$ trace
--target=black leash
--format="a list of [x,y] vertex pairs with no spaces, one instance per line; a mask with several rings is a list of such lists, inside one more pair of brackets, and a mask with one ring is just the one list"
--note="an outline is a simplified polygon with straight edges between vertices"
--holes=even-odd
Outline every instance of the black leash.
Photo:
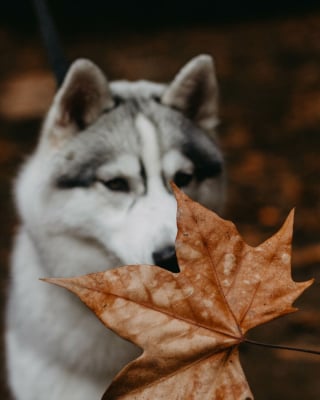
[[69,67],[69,63],[65,55],[62,47],[60,41],[58,33],[53,20],[49,12],[47,2],[46,0],[32,0],[36,15],[40,31],[44,45],[46,49],[48,60],[56,79],[57,87],[60,87],[62,83],[67,71]]

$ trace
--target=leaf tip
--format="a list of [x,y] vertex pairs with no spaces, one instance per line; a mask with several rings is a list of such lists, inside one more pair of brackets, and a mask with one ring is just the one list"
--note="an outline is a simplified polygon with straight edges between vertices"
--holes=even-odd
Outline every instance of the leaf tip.
[[172,189],[174,195],[177,201],[177,203],[179,199],[182,198],[183,194],[184,194],[179,188],[173,181],[170,181],[170,185]]
[[282,243],[286,243],[292,245],[293,230],[295,213],[295,208],[292,208],[281,227],[275,235],[268,240],[272,240],[271,241],[275,239],[278,240],[280,239]]
[[288,223],[291,223],[293,226],[295,215],[296,209],[294,206],[290,211],[287,218]]
[[309,279],[310,280],[304,282],[300,282],[300,284],[302,287],[302,291],[304,291],[314,284],[315,280],[315,278],[313,278]]
[[72,279],[64,278],[55,278],[51,277],[53,278],[39,278],[39,280],[43,282],[48,283],[61,287],[71,290],[72,283]]
[[284,222],[282,229],[287,231],[292,233],[293,229],[295,214],[295,208],[292,208]]
[[46,278],[39,278],[40,281],[47,283],[55,284],[55,282],[56,278],[48,278],[44,277]]

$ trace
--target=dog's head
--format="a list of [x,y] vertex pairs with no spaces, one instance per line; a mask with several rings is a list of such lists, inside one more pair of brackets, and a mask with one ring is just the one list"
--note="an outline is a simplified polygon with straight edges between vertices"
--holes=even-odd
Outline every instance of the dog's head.
[[[98,67],[88,60],[77,60],[71,67],[62,86],[56,95],[44,124],[38,147],[19,177],[17,188],[18,205],[22,218],[30,233],[41,248],[42,253],[49,252],[56,241],[78,241],[84,249],[99,248],[106,257],[105,265],[99,265],[99,269],[123,264],[150,263],[176,270],[174,247],[176,232],[176,203],[170,188],[170,180],[184,190],[189,196],[211,209],[220,210],[224,200],[224,169],[222,156],[217,145],[214,132],[217,122],[217,103],[218,91],[212,58],[202,54],[187,63],[168,86],[144,81],[130,82],[121,81],[109,83]],[[93,259],[90,267],[79,267],[78,273],[90,272],[98,267]],[[109,265],[111,257],[115,265]],[[77,273],[74,269],[65,273]],[[74,251],[71,243],[69,251]]]

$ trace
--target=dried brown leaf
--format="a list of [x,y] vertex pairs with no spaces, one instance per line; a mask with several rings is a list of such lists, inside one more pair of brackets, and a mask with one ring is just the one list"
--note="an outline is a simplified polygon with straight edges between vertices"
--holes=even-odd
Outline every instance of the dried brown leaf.
[[104,395],[103,400],[149,400],[154,399],[187,400],[237,400],[252,399],[253,397],[241,367],[238,355],[238,345],[245,340],[245,334],[248,329],[295,310],[291,303],[313,282],[296,283],[291,278],[290,270],[293,211],[289,216],[280,231],[258,247],[251,247],[245,243],[232,223],[221,218],[190,199],[179,190],[174,188],[178,204],[178,233],[176,243],[176,250],[181,273],[175,274],[157,267],[145,265],[127,266],[81,277],[65,279],[49,279],[48,281],[64,287],[75,293],[93,310],[106,326],[144,349],[143,354],[124,368],[116,377]]

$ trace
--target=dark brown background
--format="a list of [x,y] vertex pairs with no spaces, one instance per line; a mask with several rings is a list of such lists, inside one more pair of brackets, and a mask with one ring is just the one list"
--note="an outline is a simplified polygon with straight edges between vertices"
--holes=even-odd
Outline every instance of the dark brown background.
[[[160,11],[145,3],[139,8],[126,8],[125,2],[108,10],[96,0],[91,2],[90,12],[86,11],[87,4],[80,0],[78,11],[57,1],[54,8],[68,55],[73,59],[80,56],[89,57],[105,71],[110,79],[149,79],[167,82],[187,60],[200,53],[208,53],[214,56],[220,84],[221,100],[221,141],[228,167],[228,203],[224,215],[235,222],[247,241],[253,245],[258,244],[277,230],[292,207],[296,207],[293,253],[293,275],[296,280],[305,280],[315,276],[316,282],[297,303],[301,311],[252,331],[249,338],[274,343],[320,349],[320,156],[320,9],[310,2],[304,3],[304,7],[293,2],[290,10],[271,1],[268,9],[248,8],[244,2],[241,7],[227,2],[213,10],[204,2],[197,3],[195,8],[180,9],[182,3],[170,2],[175,6],[171,12],[170,3],[166,1]],[[0,254],[0,303],[4,304],[8,275],[8,259],[17,221],[12,203],[12,181],[20,164],[36,142],[41,119],[50,103],[54,90],[54,81],[38,36],[30,6],[27,2],[12,1],[6,3],[0,15],[0,182],[1,208],[0,221],[1,231]],[[242,362],[256,399],[266,400],[299,399],[315,400],[320,398],[320,357],[284,351],[242,346],[241,353]],[[9,399],[5,387],[5,377],[2,371],[0,386],[0,399]],[[0,363],[4,366],[4,359],[1,355]]]

